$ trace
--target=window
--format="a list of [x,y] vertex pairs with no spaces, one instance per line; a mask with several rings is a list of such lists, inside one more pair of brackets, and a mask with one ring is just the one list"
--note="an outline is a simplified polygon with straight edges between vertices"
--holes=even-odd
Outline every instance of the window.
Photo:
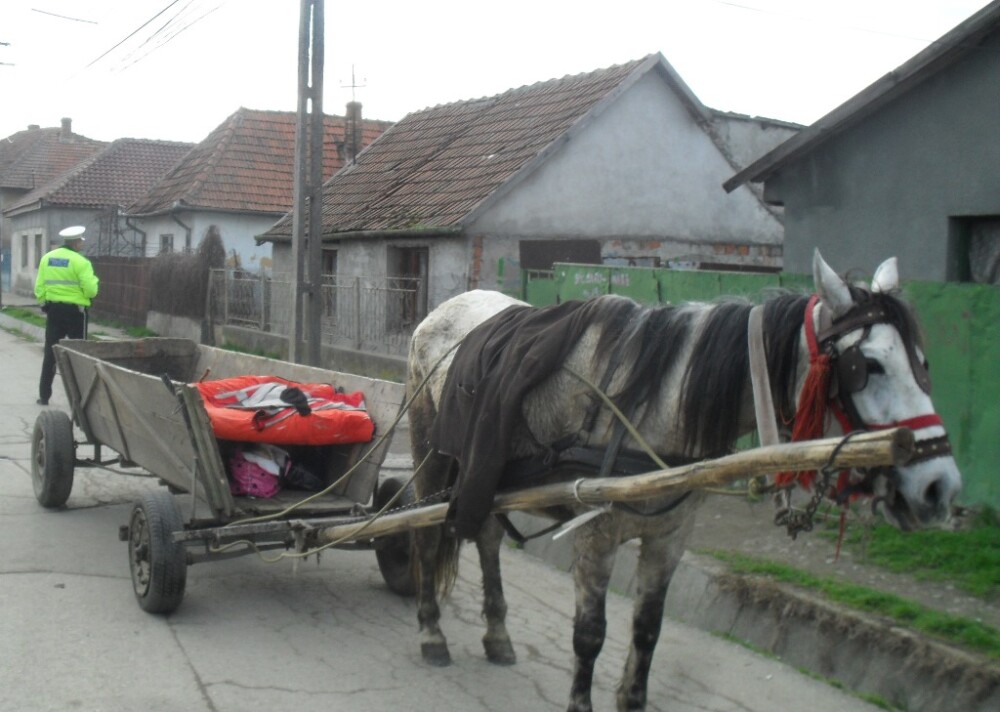
[[1000,284],[1000,216],[988,215],[974,217],[952,218],[950,222],[949,247],[949,261],[947,267],[947,276],[949,280],[965,281],[986,284]]
[[173,252],[174,248],[174,234],[160,234],[160,247],[159,252],[161,254]]
[[29,261],[29,255],[28,251],[29,243],[27,234],[21,234],[21,241],[20,249],[21,257],[21,268],[27,268]]
[[34,261],[36,265],[41,259],[41,258],[46,252],[43,248],[42,234],[35,234],[34,238],[35,240],[35,246]]
[[387,326],[390,330],[411,331],[427,314],[427,297],[428,247],[389,247],[387,271]]

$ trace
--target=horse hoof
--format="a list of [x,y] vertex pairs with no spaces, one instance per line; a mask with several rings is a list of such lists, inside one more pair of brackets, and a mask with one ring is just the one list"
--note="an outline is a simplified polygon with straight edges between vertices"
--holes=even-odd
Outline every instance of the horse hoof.
[[509,640],[485,640],[484,638],[483,643],[487,658],[492,663],[500,665],[512,665],[516,663],[516,655],[512,646]]
[[422,643],[421,648],[422,656],[425,662],[436,667],[445,667],[451,665],[451,657],[447,645],[442,643]]

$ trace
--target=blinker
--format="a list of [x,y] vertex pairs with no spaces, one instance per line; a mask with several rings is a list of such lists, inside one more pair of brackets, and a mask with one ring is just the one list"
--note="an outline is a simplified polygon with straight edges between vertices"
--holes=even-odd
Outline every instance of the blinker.
[[868,368],[866,358],[856,343],[839,354],[837,361],[837,380],[839,388],[846,393],[856,393],[864,389],[868,380]]

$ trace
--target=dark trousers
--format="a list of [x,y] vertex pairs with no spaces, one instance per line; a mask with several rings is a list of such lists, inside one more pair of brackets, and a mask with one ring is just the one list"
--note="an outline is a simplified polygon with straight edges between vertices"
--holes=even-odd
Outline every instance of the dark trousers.
[[63,338],[80,339],[84,338],[86,327],[86,310],[78,305],[66,303],[48,303],[45,337],[44,354],[39,389],[39,398],[47,402],[52,396],[52,387],[56,371],[56,364],[53,347],[57,343]]

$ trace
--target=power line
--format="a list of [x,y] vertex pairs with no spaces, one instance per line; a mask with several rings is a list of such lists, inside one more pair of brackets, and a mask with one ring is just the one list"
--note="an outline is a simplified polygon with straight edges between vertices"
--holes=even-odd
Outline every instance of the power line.
[[172,7],[177,4],[180,0],[174,0],[165,7],[123,39],[85,66],[85,68],[89,68],[123,44]]
[[[180,27],[175,27],[184,13],[192,3],[188,3],[185,7],[148,38],[132,53],[120,63],[120,68],[124,70],[143,60],[156,51],[163,47],[182,33],[219,9],[225,2],[223,1],[209,9]],[[124,61],[128,59],[160,34],[164,32],[164,37],[154,46],[127,64]]]
[[92,24],[99,24],[98,22],[80,18],[71,17],[35,8],[31,8],[31,11],[50,16],[71,21]]

